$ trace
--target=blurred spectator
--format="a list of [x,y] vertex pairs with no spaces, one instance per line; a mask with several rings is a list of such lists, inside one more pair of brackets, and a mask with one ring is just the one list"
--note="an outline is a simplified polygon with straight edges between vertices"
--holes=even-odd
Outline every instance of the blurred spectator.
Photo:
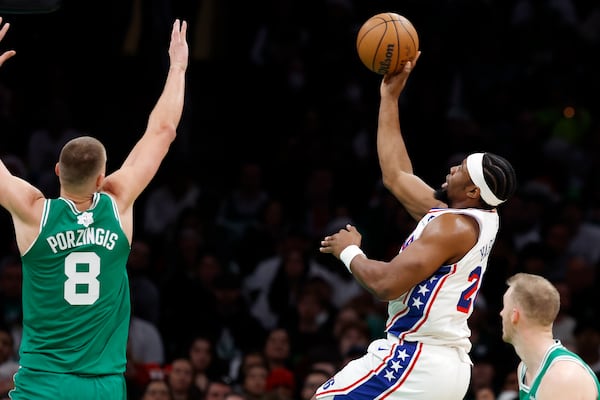
[[225,395],[224,400],[248,400],[248,398],[244,395],[240,393],[234,392],[232,392]]
[[281,325],[289,331],[292,350],[292,361],[294,365],[300,362],[308,353],[309,349],[317,345],[323,347],[336,346],[331,333],[333,315],[335,311],[330,304],[326,294],[324,295],[319,287],[321,284],[328,285],[318,278],[312,278],[320,281],[312,280],[306,283],[297,300],[296,309],[291,308],[290,313],[283,318]]
[[323,236],[332,233],[327,231],[328,225],[333,219],[334,201],[334,184],[335,176],[332,169],[328,167],[316,167],[311,170],[306,181],[304,194],[305,198],[305,209],[304,222],[305,230],[308,234],[310,238],[319,239]]
[[151,279],[152,267],[152,255],[149,243],[140,237],[134,239],[131,245],[131,249],[127,264],[127,269],[129,278],[132,303],[132,307],[134,315],[158,326],[160,319],[160,292],[158,287],[155,282]]
[[598,377],[600,377],[600,323],[596,317],[585,317],[578,322],[574,332],[575,338],[575,348],[576,354],[580,356],[590,367],[595,372]]
[[261,209],[256,223],[249,225],[245,230],[242,237],[236,245],[236,254],[235,258],[240,267],[240,273],[244,277],[252,272],[255,268],[258,262],[271,256],[277,253],[277,247],[281,238],[285,236],[286,232],[289,228],[289,217],[285,206],[281,200],[274,198],[270,198]]
[[241,390],[248,400],[266,400],[266,390],[267,378],[269,371],[266,366],[259,364],[251,364],[245,369],[240,377],[241,383]]
[[70,140],[85,133],[75,127],[75,123],[72,116],[70,106],[66,100],[59,95],[55,95],[43,109],[39,127],[30,133],[27,154],[27,162],[29,169],[29,177],[32,183],[42,191],[46,197],[57,197],[59,193],[58,179],[54,172],[54,166],[59,157],[60,149]]
[[238,171],[237,184],[230,192],[226,194],[220,206],[216,219],[218,224],[224,227],[229,233],[232,243],[237,243],[248,228],[258,223],[260,219],[260,212],[266,204],[270,196],[264,187],[263,176],[263,168],[259,163],[251,161],[246,161],[241,164]]
[[474,360],[472,369],[470,386],[469,387],[466,398],[471,399],[475,399],[479,390],[483,388],[494,388],[494,386],[496,375],[496,368],[492,361],[488,359],[482,359],[478,360]]
[[164,353],[163,341],[159,331],[153,324],[141,318],[132,315],[130,323],[128,346],[130,357],[136,362],[140,364],[150,364],[161,365],[165,362]]
[[7,327],[0,325],[0,397],[7,397],[9,392],[14,386],[13,377],[19,367],[17,359],[15,355],[13,338],[10,329]]
[[314,395],[317,388],[324,383],[335,373],[335,368],[330,371],[326,371],[318,369],[310,369],[302,381],[298,397],[299,400],[311,400],[312,396]]
[[259,347],[264,340],[265,332],[260,323],[248,312],[248,306],[241,293],[241,281],[238,275],[226,273],[215,278],[213,293],[215,297],[214,314],[209,325],[204,328],[211,336],[215,345],[215,352],[220,362],[229,365],[245,352]]
[[264,397],[270,400],[293,400],[295,388],[295,378],[293,372],[287,368],[277,367],[270,370],[266,380],[266,389],[267,395]]
[[[151,187],[146,196],[143,206],[144,218],[143,229],[146,234],[157,239],[161,237],[168,237],[182,213],[189,208],[194,208],[200,200],[201,190],[199,186],[190,173],[193,169],[180,160],[179,162],[172,162],[165,165],[166,168],[159,170],[158,175],[155,179],[155,185]],[[161,244],[157,240],[155,244]]]
[[569,201],[562,205],[560,213],[562,218],[570,228],[570,238],[568,244],[570,254],[577,255],[585,258],[587,262],[593,265],[597,265],[600,260],[600,226],[585,220],[584,210],[582,205],[575,201]]
[[331,303],[337,307],[364,290],[353,280],[347,282],[316,261],[308,247],[308,238],[300,232],[290,232],[282,241],[278,254],[263,260],[259,263],[253,273],[244,278],[243,285],[244,294],[249,301],[251,313],[261,322],[264,328],[271,329],[278,325],[282,317],[289,312],[290,308],[294,308],[299,294],[306,283],[312,277],[321,277],[332,289]]
[[291,367],[292,359],[290,336],[289,332],[283,328],[276,328],[268,332],[265,342],[264,341],[263,353],[265,357],[269,371],[271,371],[275,368],[287,368]]
[[169,387],[167,383],[162,379],[155,379],[148,382],[140,399],[141,400],[174,400]]
[[492,388],[490,387],[479,387],[475,392],[473,399],[476,400],[496,400],[496,397]]
[[519,392],[518,377],[516,367],[513,370],[506,374],[499,393],[496,400],[519,400]]
[[159,325],[164,340],[168,358],[185,353],[189,349],[185,347],[196,333],[204,331],[207,322],[214,318],[216,303],[215,295],[212,290],[215,269],[222,270],[221,260],[215,257],[214,253],[205,250],[196,231],[188,228],[178,234],[177,250],[174,255],[169,273],[164,277],[160,288],[161,294],[161,321]]
[[553,323],[553,337],[560,340],[562,344],[570,350],[574,351],[575,340],[574,335],[574,331],[577,321],[571,314],[571,294],[569,285],[563,281],[556,281],[554,284],[560,295],[560,306],[558,314]]
[[571,237],[571,232],[567,223],[559,218],[546,217],[541,231],[543,250],[544,248],[546,269],[544,272],[544,277],[550,280],[561,279],[565,277],[568,261],[572,254],[569,249],[569,244]]
[[173,395],[173,400],[201,400],[203,396],[193,383],[193,371],[191,363],[187,358],[178,358],[165,368],[167,377],[166,379]]
[[224,380],[220,379],[214,379],[209,382],[206,389],[203,399],[206,400],[225,400],[229,394],[231,394],[233,390],[230,384]]
[[195,385],[202,393],[206,393],[209,382],[217,379],[221,374],[221,367],[218,362],[215,352],[213,341],[207,336],[203,335],[199,335],[194,337],[189,348],[188,355],[192,365],[194,375],[193,380]]
[[22,277],[22,268],[20,258],[16,256],[10,255],[0,259],[0,316],[2,325],[8,327],[11,331],[15,348],[14,350],[18,353],[21,341],[22,321],[22,299],[21,295]]
[[600,304],[600,292],[597,281],[598,273],[595,266],[590,264],[586,259],[576,256],[572,256],[566,262],[566,266],[565,281],[569,288],[571,295],[571,314],[578,320],[586,320],[596,315],[597,304]]
[[239,357],[230,364],[231,369],[229,375],[236,383],[236,390],[242,392],[243,378],[250,368],[255,365],[259,365],[267,368],[267,361],[262,349],[251,349],[239,355]]
[[366,209],[362,213],[357,222],[362,229],[363,233],[363,244],[366,253],[371,257],[379,259],[390,259],[396,255],[401,247],[404,240],[411,233],[415,226],[415,221],[393,195],[391,192],[386,189],[380,181],[378,181],[371,197],[366,205]]
[[139,396],[149,381],[156,378],[162,378],[163,375],[161,367],[164,361],[164,347],[161,335],[157,328],[151,323],[132,314],[130,321],[130,326],[126,352],[127,362],[125,375],[126,377],[129,396],[135,398]]
[[[468,325],[471,331],[471,335],[470,339],[472,344],[470,355],[474,360],[483,359],[493,359],[500,350],[502,342],[499,339],[497,332],[502,329],[497,322],[497,314],[489,312],[486,298],[479,292],[475,301],[472,314],[468,321]],[[491,319],[493,316],[495,319]]]
[[338,337],[336,337],[338,344],[338,351],[341,358],[342,366],[364,354],[371,340],[370,334],[367,323],[361,320],[362,321],[351,321],[341,326]]

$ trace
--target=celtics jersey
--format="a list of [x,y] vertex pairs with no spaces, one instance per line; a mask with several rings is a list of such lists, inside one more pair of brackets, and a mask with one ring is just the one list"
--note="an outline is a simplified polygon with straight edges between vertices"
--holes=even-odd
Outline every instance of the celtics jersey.
[[527,371],[525,364],[521,363],[519,370],[519,400],[535,400],[537,395],[537,391],[542,380],[546,372],[555,361],[568,360],[579,364],[588,371],[595,381],[598,393],[599,393],[598,398],[600,400],[600,384],[596,375],[586,363],[576,354],[567,349],[557,340],[547,351],[543,359],[539,369],[533,378],[531,383],[529,386],[525,384],[525,375]]
[[73,202],[65,198],[49,199],[45,201],[39,235],[22,257],[23,275],[23,331],[20,349],[20,362],[22,366],[35,370],[90,375],[124,373],[126,362],[126,352],[130,315],[130,296],[126,265],[131,245],[122,229],[115,201],[105,193],[96,193],[90,208],[85,211],[78,211]]

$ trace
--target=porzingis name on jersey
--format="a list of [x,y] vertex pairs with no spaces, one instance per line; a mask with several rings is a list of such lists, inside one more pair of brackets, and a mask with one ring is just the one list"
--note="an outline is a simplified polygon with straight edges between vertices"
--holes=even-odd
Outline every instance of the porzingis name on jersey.
[[113,249],[119,237],[117,233],[102,228],[88,227],[87,228],[60,232],[54,235],[47,237],[46,240],[55,255],[59,250],[62,251],[85,245],[92,244],[102,246],[109,250]]

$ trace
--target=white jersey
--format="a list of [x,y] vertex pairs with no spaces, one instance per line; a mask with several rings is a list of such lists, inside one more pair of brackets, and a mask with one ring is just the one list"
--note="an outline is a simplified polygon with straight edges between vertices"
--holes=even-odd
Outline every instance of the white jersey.
[[443,265],[429,278],[421,282],[397,299],[389,302],[386,329],[388,335],[407,341],[424,343],[434,345],[446,345],[462,348],[467,352],[471,350],[470,331],[466,321],[472,312],[475,299],[480,288],[482,278],[487,266],[489,256],[499,228],[499,218],[496,210],[466,209],[432,209],[420,220],[416,228],[403,244],[400,252],[420,237],[427,224],[436,217],[445,213],[466,214],[476,219],[480,228],[479,236],[476,244],[462,259],[451,265]]

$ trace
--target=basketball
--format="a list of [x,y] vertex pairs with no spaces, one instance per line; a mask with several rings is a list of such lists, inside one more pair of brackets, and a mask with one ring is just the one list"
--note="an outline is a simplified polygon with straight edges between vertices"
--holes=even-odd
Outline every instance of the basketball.
[[372,71],[381,75],[400,72],[407,61],[414,59],[419,49],[419,40],[417,32],[412,23],[405,17],[396,13],[388,12],[375,15],[368,19],[361,27],[358,33],[356,41],[357,52],[363,64]]

